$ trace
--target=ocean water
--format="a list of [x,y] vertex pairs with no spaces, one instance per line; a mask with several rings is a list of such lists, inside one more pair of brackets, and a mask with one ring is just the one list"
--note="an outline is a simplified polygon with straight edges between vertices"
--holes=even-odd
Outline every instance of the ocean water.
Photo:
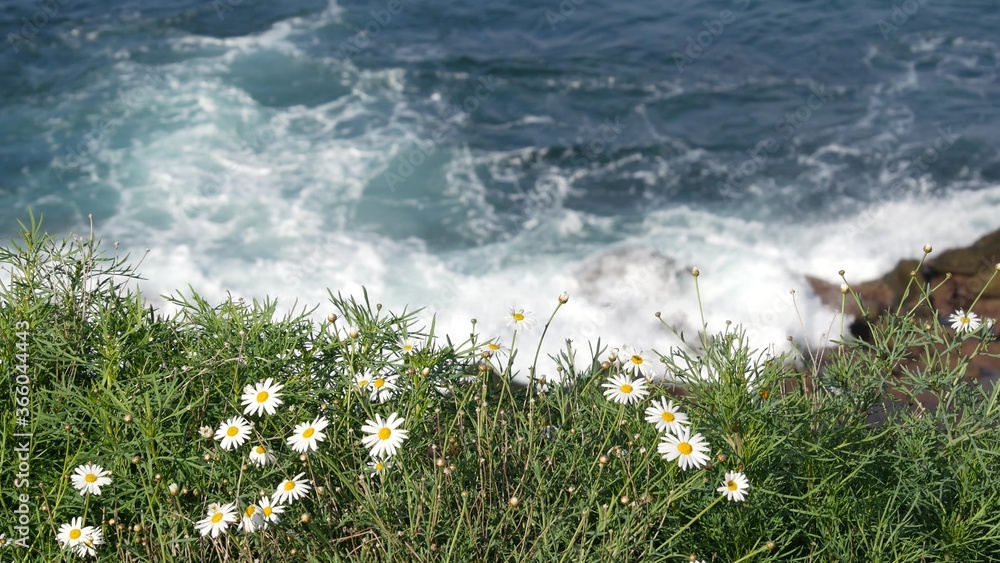
[[[1000,225],[1000,94],[996,11],[994,2],[742,0],[709,1],[514,0],[498,4],[405,0],[263,2],[251,0],[97,1],[0,1],[0,228],[10,234],[31,207],[54,233],[94,231],[142,260],[142,290],[154,303],[189,284],[213,301],[232,295],[320,305],[318,317],[330,312],[326,291],[369,295],[393,309],[426,305],[423,318],[461,340],[477,318],[477,332],[509,342],[508,306],[527,307],[543,325],[562,290],[572,297],[554,321],[547,352],[571,338],[584,350],[589,339],[663,350],[674,341],[652,313],[691,331],[701,324],[690,268],[699,267],[704,314],[713,330],[729,320],[747,325],[756,346],[781,348],[787,335],[817,343],[839,329],[839,321],[807,289],[805,274],[836,281],[839,268],[856,282],[881,274],[900,258],[917,256],[926,242],[940,249],[969,243]],[[518,341],[537,340],[540,325]]]

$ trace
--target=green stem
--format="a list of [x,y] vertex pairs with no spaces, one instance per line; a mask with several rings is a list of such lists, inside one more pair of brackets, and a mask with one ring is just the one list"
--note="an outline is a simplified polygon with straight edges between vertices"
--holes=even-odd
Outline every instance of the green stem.
[[995,269],[993,273],[987,282],[986,282],[973,302],[969,307],[968,311],[972,311],[972,310],[978,302],[986,290],[996,277],[1000,270]]
[[530,374],[532,382],[535,378],[538,359],[543,342],[550,325],[556,314],[562,305],[562,302],[560,301],[550,316],[544,327],[541,337],[540,337],[534,358]]
[[721,494],[711,503],[695,516],[686,524],[676,531],[670,538],[666,540],[665,544],[669,545],[676,537],[686,530],[712,508],[724,498]]

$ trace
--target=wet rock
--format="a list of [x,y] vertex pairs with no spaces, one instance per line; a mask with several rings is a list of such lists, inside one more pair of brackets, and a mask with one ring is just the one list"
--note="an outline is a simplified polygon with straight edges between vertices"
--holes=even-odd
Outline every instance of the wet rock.
[[[885,313],[902,305],[907,310],[918,303],[928,289],[930,306],[916,307],[917,318],[929,321],[933,309],[938,312],[940,323],[950,330],[949,316],[959,309],[971,310],[981,318],[1000,319],[1000,278],[995,268],[1000,261],[1000,229],[983,237],[970,246],[930,254],[923,264],[915,260],[902,260],[881,278],[851,285],[851,292],[843,305],[840,283],[811,277],[807,278],[810,286],[822,302],[836,311],[842,310],[856,319],[851,327],[852,334],[861,340],[872,341],[871,326]],[[901,410],[919,411],[937,409],[937,401],[931,393],[920,393],[915,398],[895,393],[868,417],[872,423]],[[973,357],[963,376],[964,381],[981,385],[990,390],[1000,378],[1000,359],[979,353]],[[916,349],[904,368],[914,371],[925,369]],[[967,339],[962,346],[962,354],[969,357],[976,345],[976,339]],[[987,354],[1000,354],[1000,341],[988,346]],[[945,345],[938,345],[938,354],[945,354]],[[1000,331],[1000,322],[992,330]]]

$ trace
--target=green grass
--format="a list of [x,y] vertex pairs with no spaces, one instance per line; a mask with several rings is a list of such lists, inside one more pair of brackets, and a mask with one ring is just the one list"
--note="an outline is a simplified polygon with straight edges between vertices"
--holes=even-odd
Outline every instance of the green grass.
[[[623,371],[602,342],[534,362],[541,372],[559,371],[566,385],[512,387],[509,356],[484,354],[484,339],[474,332],[460,343],[419,324],[415,311],[391,312],[368,299],[331,295],[322,312],[336,315],[318,324],[306,308],[282,314],[274,301],[208,303],[191,288],[170,298],[181,312],[166,319],[128,288],[137,274],[128,259],[101,254],[93,238],[51,239],[32,221],[0,256],[12,279],[0,292],[0,389],[10,390],[0,414],[0,532],[7,534],[2,561],[79,561],[55,541],[59,527],[77,516],[102,531],[107,543],[97,548],[100,561],[689,561],[980,561],[1000,558],[1000,443],[998,393],[961,380],[972,355],[985,355],[993,336],[985,329],[957,336],[927,305],[926,288],[912,287],[918,305],[886,317],[873,327],[874,342],[838,342],[821,365],[811,357],[776,356],[752,350],[739,326],[700,334],[679,348],[657,351],[675,385],[652,385],[650,395],[635,405],[620,405],[605,398],[601,384]],[[279,523],[249,535],[232,526],[215,540],[195,530],[211,503],[248,505],[300,472],[310,481],[310,494],[287,505]],[[676,387],[684,393],[673,397],[711,447],[709,465],[685,471],[656,452],[661,434],[643,418],[646,405]],[[242,413],[242,388],[268,378],[283,384],[283,404],[273,416],[252,416],[251,441],[230,452],[198,432]],[[402,415],[408,436],[383,476],[371,477],[361,428],[369,418]],[[319,416],[330,421],[317,451],[300,456],[285,443],[294,426]],[[100,496],[80,495],[68,479],[76,467],[91,461],[113,472]],[[399,392],[385,403],[374,402],[353,383],[358,373],[399,374]],[[943,407],[927,410],[902,408],[876,417],[887,397],[933,395]],[[750,484],[746,502],[731,502],[716,491],[727,471],[745,472]],[[250,446],[261,443],[273,449],[278,462],[262,468],[247,461]],[[20,505],[28,507],[28,548],[12,546]],[[18,480],[17,446],[31,433],[27,483]],[[19,370],[31,380],[28,407],[16,405]],[[531,358],[541,343],[522,337],[512,339]],[[404,336],[421,343],[415,353],[398,352]],[[28,427],[17,423],[26,408]]]

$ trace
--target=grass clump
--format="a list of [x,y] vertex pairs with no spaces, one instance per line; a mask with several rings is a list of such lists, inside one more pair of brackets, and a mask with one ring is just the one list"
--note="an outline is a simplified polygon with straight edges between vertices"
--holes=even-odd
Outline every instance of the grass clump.
[[[971,358],[989,355],[994,336],[988,327],[956,333],[927,312],[927,299],[872,326],[872,342],[842,341],[820,362],[754,351],[736,326],[651,355],[632,347],[609,348],[598,342],[582,353],[569,342],[557,357],[537,359],[540,343],[509,335],[536,357],[527,387],[511,386],[514,350],[475,330],[460,343],[420,323],[415,311],[392,312],[368,300],[331,294],[329,318],[317,323],[308,308],[281,314],[274,300],[208,303],[192,289],[169,297],[180,313],[162,317],[129,287],[138,274],[126,259],[101,255],[92,237],[55,241],[32,222],[0,257],[11,277],[0,293],[0,389],[10,390],[0,422],[0,521],[4,561],[471,561],[852,561],[988,560],[1000,557],[1000,489],[997,391],[964,380]],[[552,306],[567,306],[564,294]]]

